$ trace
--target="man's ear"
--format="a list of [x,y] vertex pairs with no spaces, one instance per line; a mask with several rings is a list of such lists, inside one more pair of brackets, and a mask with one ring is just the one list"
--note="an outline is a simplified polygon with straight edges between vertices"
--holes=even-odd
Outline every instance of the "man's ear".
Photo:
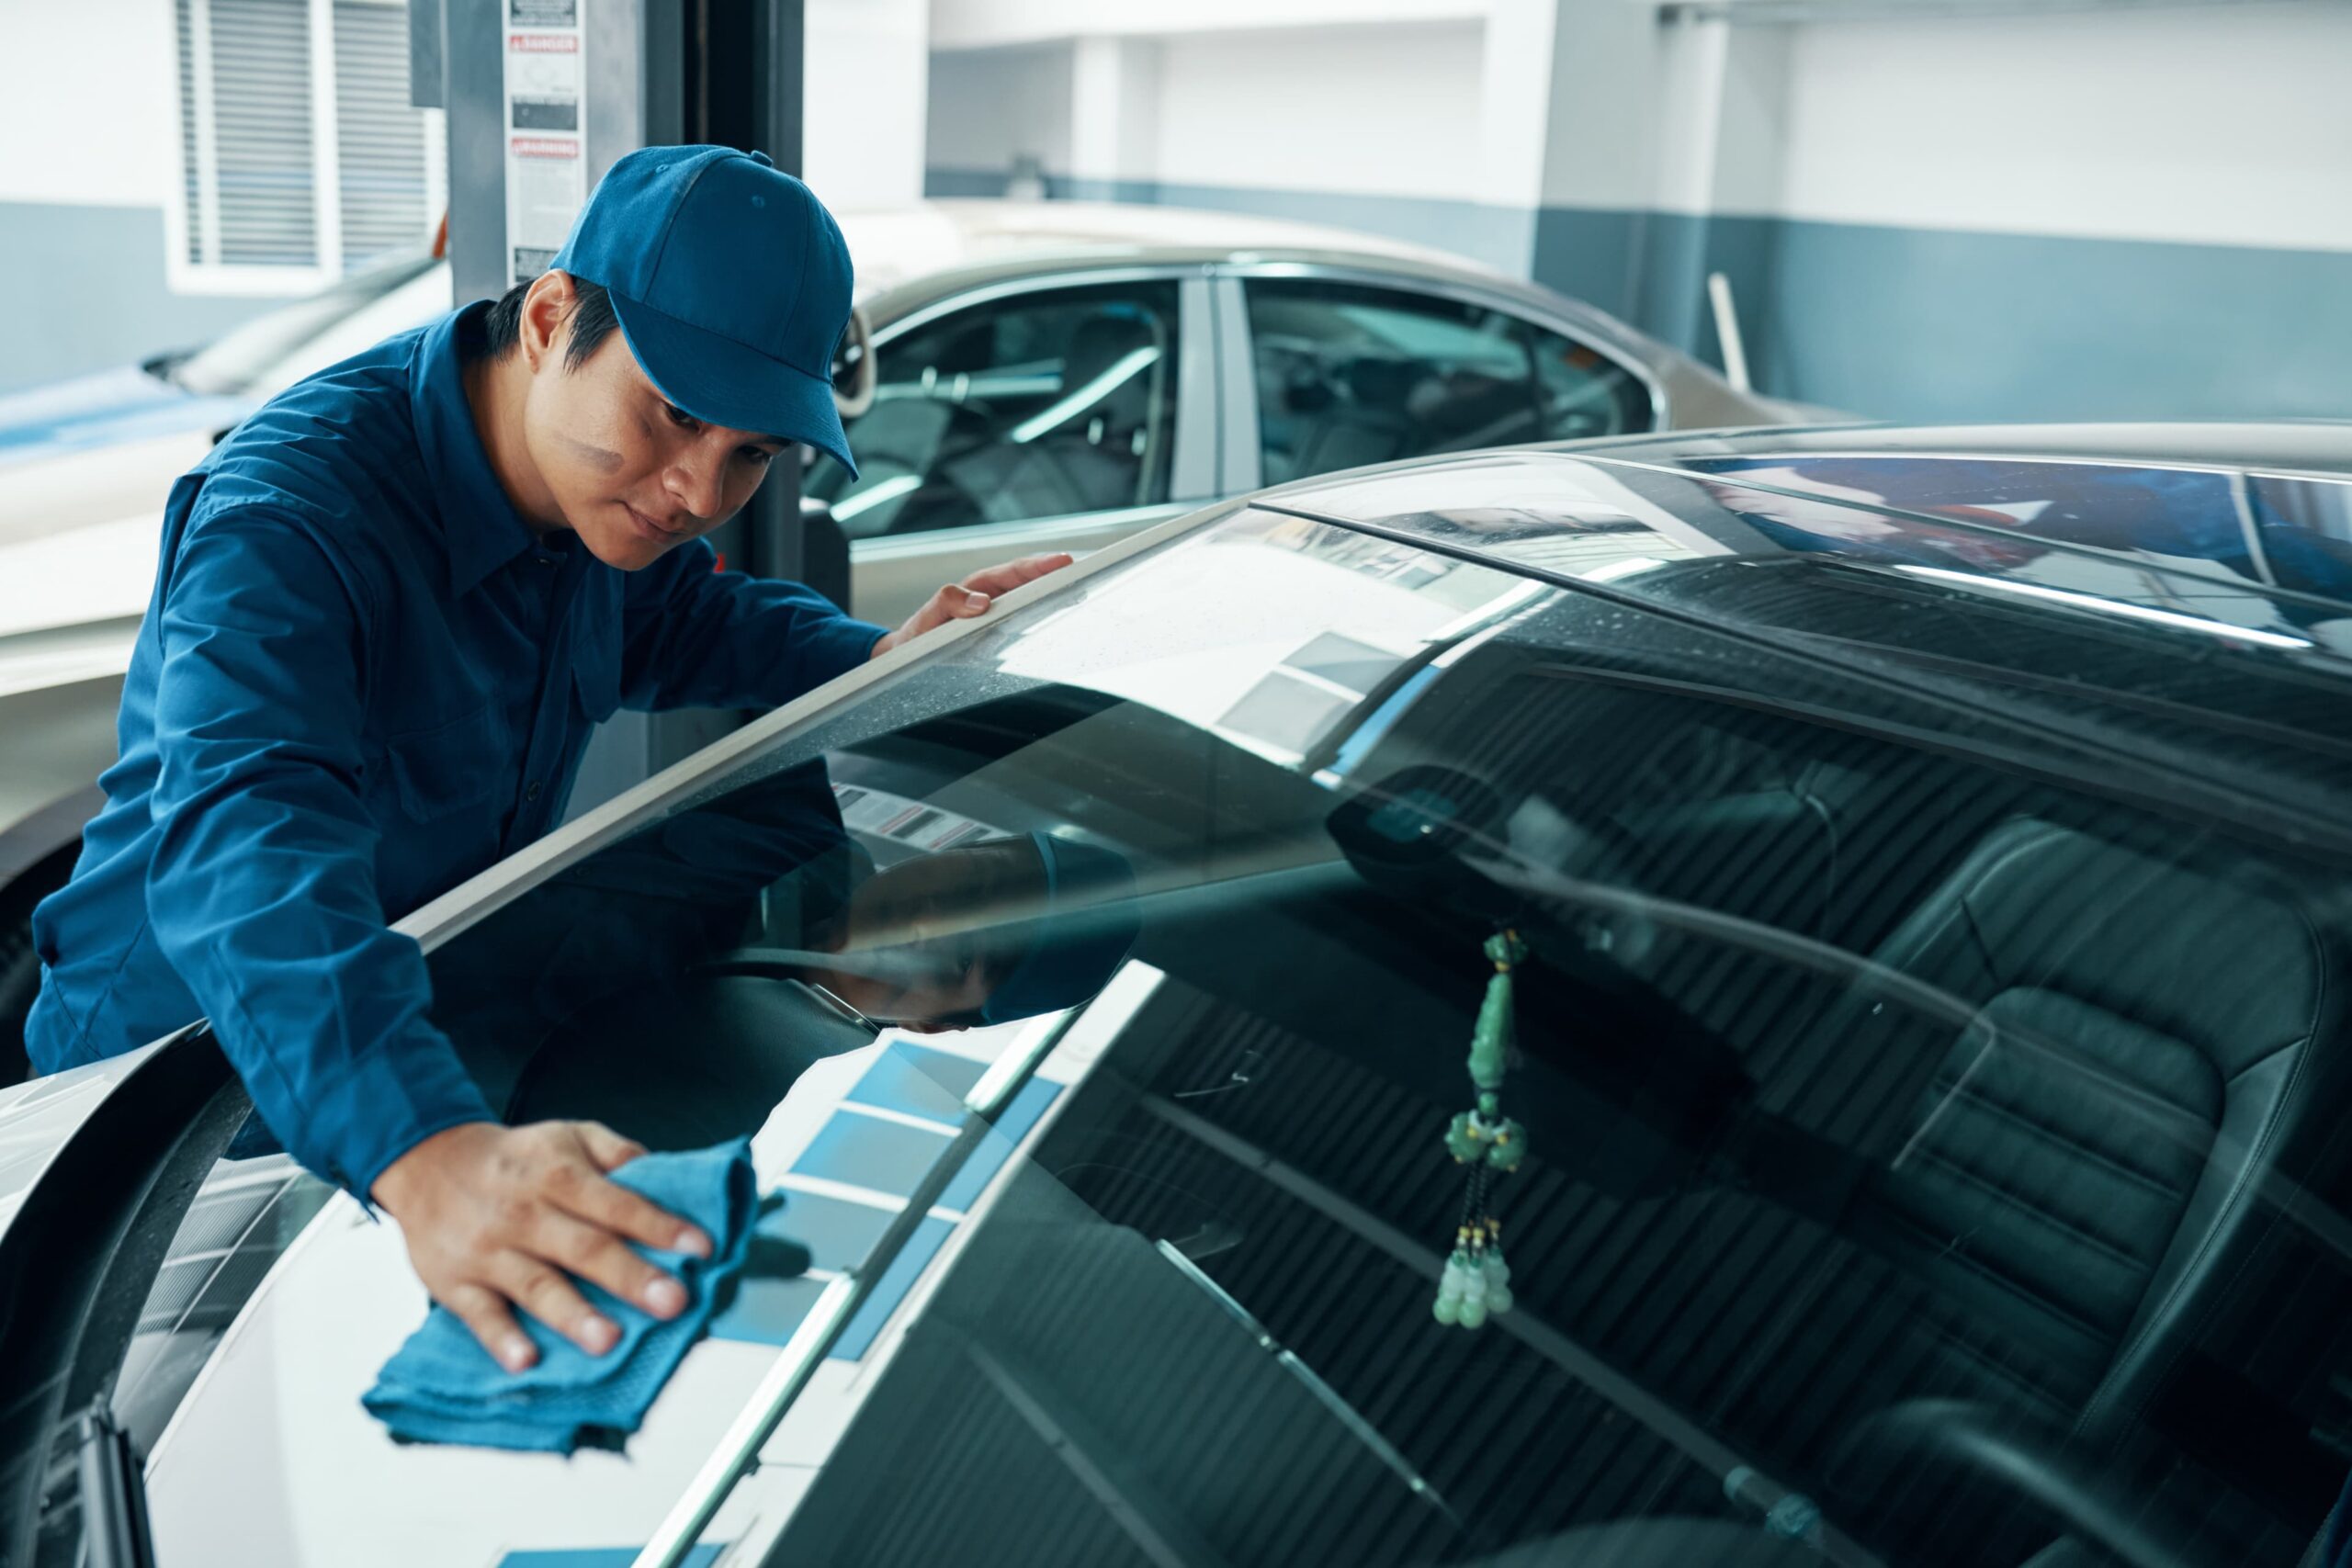
[[526,366],[534,372],[560,351],[568,332],[568,321],[578,297],[571,275],[558,271],[548,271],[536,279],[526,295],[520,316],[518,340]]

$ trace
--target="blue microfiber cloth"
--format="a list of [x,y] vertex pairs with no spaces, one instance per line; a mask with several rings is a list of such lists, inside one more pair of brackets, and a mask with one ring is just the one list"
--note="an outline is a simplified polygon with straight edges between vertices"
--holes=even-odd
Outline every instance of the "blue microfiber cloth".
[[517,1373],[503,1369],[456,1315],[436,1303],[424,1323],[388,1361],[362,1403],[399,1440],[451,1443],[569,1454],[581,1446],[616,1448],[633,1432],[732,1285],[751,1244],[758,1205],[748,1137],[695,1152],[644,1155],[616,1170],[612,1179],[707,1232],[715,1246],[710,1259],[639,1247],[649,1259],[682,1279],[690,1298],[686,1309],[665,1323],[586,1280],[574,1281],[591,1304],[621,1326],[616,1347],[602,1356],[591,1355],[524,1312],[516,1317],[540,1354],[533,1366]]

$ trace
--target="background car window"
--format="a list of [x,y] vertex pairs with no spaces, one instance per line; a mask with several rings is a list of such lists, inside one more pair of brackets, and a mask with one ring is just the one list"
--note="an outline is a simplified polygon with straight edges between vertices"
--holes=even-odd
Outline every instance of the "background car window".
[[1177,397],[1178,290],[1171,281],[1052,290],[989,301],[919,326],[878,346],[876,403],[847,428],[861,472],[854,482],[835,461],[820,457],[806,478],[805,493],[827,501],[849,537],[860,538],[1148,505],[1167,501]]
[[1263,479],[1268,483],[1425,454],[1527,441],[1594,437],[1645,429],[1650,423],[1647,390],[1623,367],[1583,344],[1487,307],[1372,286],[1308,279],[1251,281],[1248,294],[1260,412]]

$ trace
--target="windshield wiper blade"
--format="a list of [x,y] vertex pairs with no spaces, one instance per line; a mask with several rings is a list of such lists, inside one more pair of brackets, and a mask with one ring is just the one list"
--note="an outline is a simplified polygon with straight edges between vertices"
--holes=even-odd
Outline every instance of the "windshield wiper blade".
[[1261,1321],[1168,1239],[1157,1241],[1156,1249],[1187,1279],[1207,1293],[1272,1356],[1277,1364],[1292,1375],[1371,1452],[1415,1494],[1442,1513],[1459,1532],[1467,1527],[1439,1492],[1377,1428],[1295,1353],[1281,1344]]
[[74,1421],[85,1559],[87,1568],[155,1568],[156,1562],[141,1467],[127,1435],[115,1422],[104,1395],[99,1397]]

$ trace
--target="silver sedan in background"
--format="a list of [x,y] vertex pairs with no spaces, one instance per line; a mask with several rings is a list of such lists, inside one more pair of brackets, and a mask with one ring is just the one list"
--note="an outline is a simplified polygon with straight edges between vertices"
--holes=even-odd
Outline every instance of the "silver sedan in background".
[[[805,494],[828,504],[850,541],[852,611],[895,625],[942,583],[1017,554],[1063,549],[1081,554],[1209,501],[1352,466],[1510,443],[1634,435],[1661,429],[1786,423],[1818,412],[1740,392],[1702,365],[1589,307],[1455,256],[1342,231],[1217,213],[1102,204],[961,200],[842,216],[859,281],[859,317],[836,374],[860,476],[820,457],[804,475]],[[32,905],[68,875],[99,773],[113,760],[116,698],[153,580],[160,513],[171,482],[245,412],[300,377],[447,309],[447,267],[422,255],[353,278],[191,354],[0,400],[0,1082],[38,976],[28,925]]]

